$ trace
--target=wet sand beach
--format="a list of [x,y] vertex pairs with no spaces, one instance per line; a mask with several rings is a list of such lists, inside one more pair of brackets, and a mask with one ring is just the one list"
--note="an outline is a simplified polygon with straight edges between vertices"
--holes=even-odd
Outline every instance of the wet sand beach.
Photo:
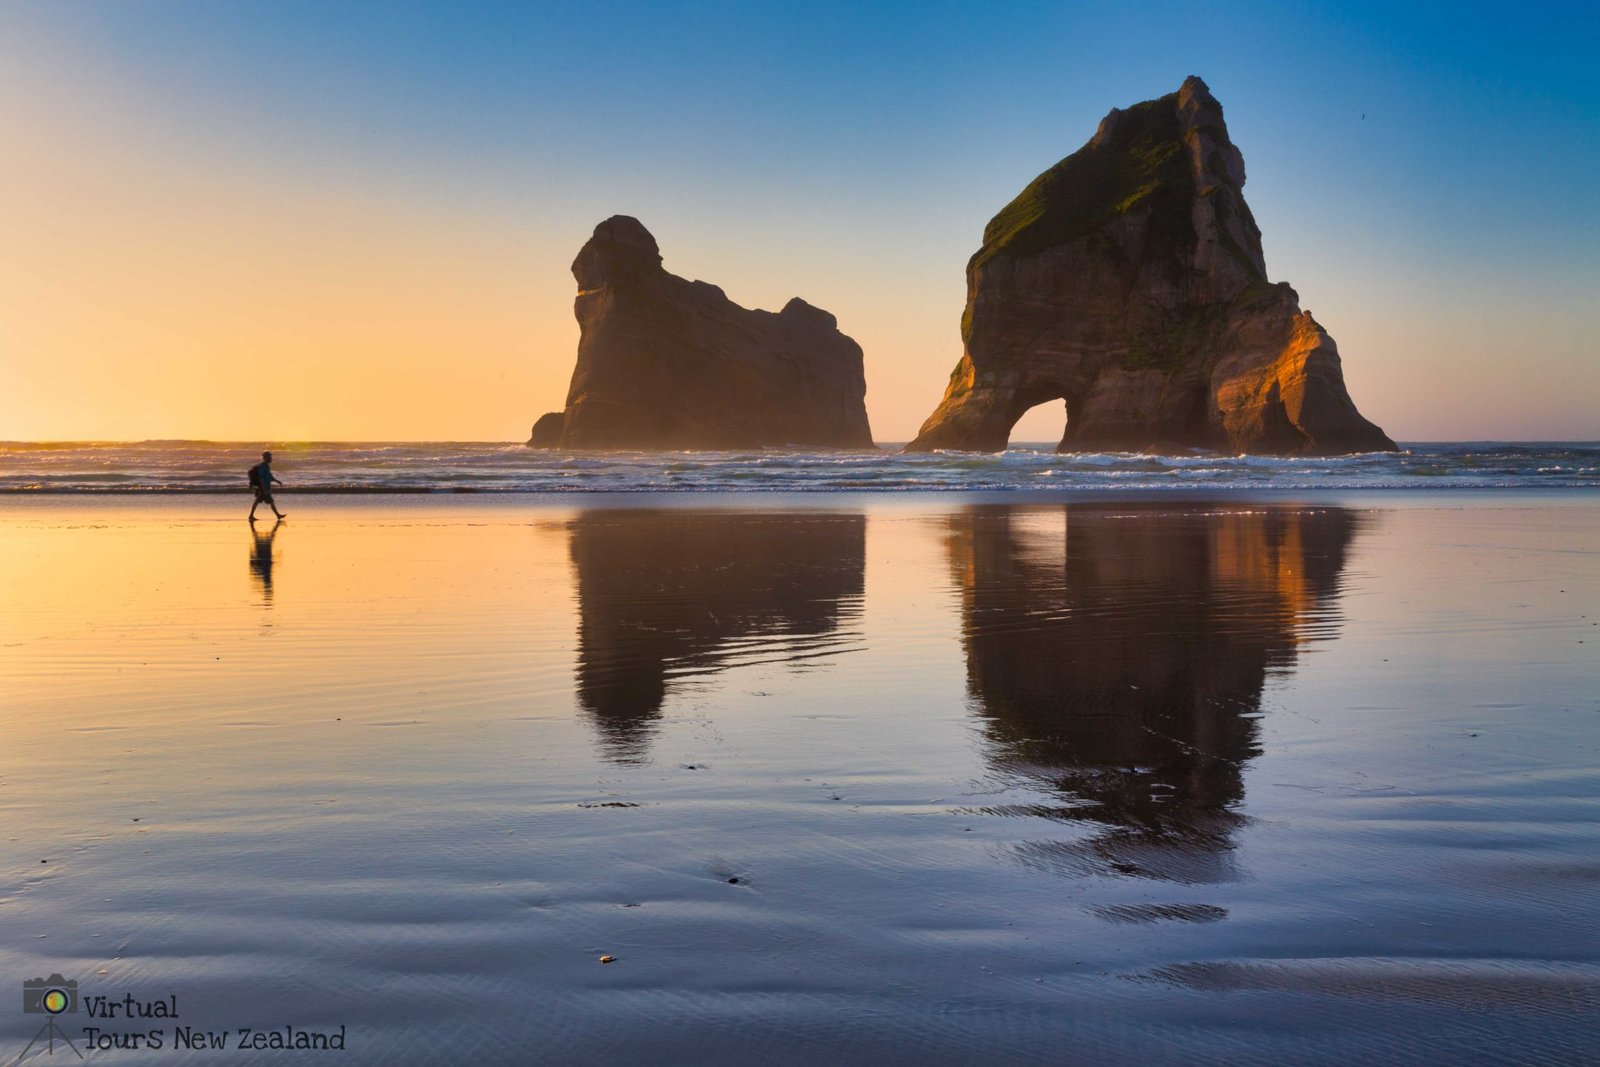
[[[112,1043],[95,1062],[544,1063],[1593,1063],[1600,1032],[1600,500],[1578,491],[1460,497],[1404,493],[1149,500],[728,496],[636,499],[282,497],[290,521],[247,527],[237,498],[12,498],[0,509],[1,957],[13,981],[58,974],[79,981],[80,1008],[61,1025],[86,1053],[89,1026]],[[344,1051],[239,1052],[240,1031],[341,1035]],[[174,1002],[178,1018],[89,1018],[91,997]],[[42,1017],[0,1015],[0,1057],[23,1051]],[[183,1047],[178,1028],[225,1034],[224,1050]]]

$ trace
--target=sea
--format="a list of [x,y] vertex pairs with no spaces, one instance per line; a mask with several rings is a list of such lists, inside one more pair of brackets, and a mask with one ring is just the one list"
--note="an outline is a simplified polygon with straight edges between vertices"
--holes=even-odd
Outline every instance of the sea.
[[289,491],[327,493],[779,492],[950,491],[1384,490],[1542,488],[1567,489],[1600,486],[1600,442],[1409,442],[1397,452],[1330,457],[1273,457],[1260,455],[1107,453],[1056,454],[1050,443],[1018,444],[999,454],[960,452],[904,454],[896,443],[865,451],[581,452],[531,449],[519,443],[449,442],[224,442],[164,440],[137,442],[0,443],[0,493],[227,493],[247,491],[247,471],[265,447],[275,451],[274,469]]
[[[1600,1057],[1600,443],[1410,443],[1397,453],[1324,458],[1055,453],[1044,444],[999,453],[564,453],[496,443],[0,444],[0,972],[25,988],[0,1019],[0,1063],[176,1064],[847,1064],[1217,1067],[1597,1064]],[[246,469],[272,448],[288,521],[247,521]],[[73,991],[60,1018],[39,1011],[38,990]]]

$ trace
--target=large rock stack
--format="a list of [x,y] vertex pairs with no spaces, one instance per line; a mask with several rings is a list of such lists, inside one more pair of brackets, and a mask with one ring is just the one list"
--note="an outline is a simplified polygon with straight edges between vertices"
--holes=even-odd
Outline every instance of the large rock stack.
[[1394,442],[1358,413],[1345,388],[1337,346],[1285,283],[1268,282],[1257,225],[1242,195],[1245,173],[1242,155],[1229,139],[1221,107],[1201,80],[1190,76],[1177,93],[1108,114],[1088,144],[1041,175],[987,225],[983,245],[967,266],[968,298],[962,325],[965,353],[952,374],[944,398],[908,449],[1003,450],[1012,426],[1029,407],[1064,399],[1068,423],[1058,451],[1212,448],[1238,452],[1330,454],[1394,449]]

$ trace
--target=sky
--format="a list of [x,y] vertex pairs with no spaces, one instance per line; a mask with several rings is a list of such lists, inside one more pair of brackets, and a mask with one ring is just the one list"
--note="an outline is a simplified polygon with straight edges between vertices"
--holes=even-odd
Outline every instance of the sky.
[[[1261,227],[1270,278],[1289,281],[1340,347],[1349,391],[1363,412],[1399,440],[1600,440],[1600,11],[1587,4],[1212,3],[627,3],[19,2],[0,2],[0,440],[523,440],[536,416],[562,407],[577,348],[570,261],[602,218],[633,214],[656,235],[669,271],[716,283],[741,304],[777,310],[793,295],[830,310],[865,350],[869,414],[879,442],[908,440],[937,403],[960,350],[965,266],[988,220],[1038,173],[1083,144],[1107,110],[1174,91],[1189,73],[1209,82],[1248,165],[1246,196]],[[1057,403],[1025,415],[1012,440],[1058,439],[1065,415]]]

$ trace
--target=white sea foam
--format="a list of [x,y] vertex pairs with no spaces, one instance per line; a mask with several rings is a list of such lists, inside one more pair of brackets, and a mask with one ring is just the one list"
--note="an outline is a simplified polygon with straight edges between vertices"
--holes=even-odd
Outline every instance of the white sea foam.
[[442,492],[637,492],[670,490],[768,492],[1024,490],[1303,489],[1574,487],[1600,486],[1600,443],[1528,443],[1413,444],[1398,453],[1373,453],[1339,457],[1123,453],[1056,454],[1048,444],[1015,446],[997,454],[962,452],[902,454],[892,444],[873,451],[560,452],[493,443],[224,443],[165,441],[136,443],[0,444],[0,492],[245,492],[247,470],[265,444],[276,451],[275,469],[291,491],[363,493]]

